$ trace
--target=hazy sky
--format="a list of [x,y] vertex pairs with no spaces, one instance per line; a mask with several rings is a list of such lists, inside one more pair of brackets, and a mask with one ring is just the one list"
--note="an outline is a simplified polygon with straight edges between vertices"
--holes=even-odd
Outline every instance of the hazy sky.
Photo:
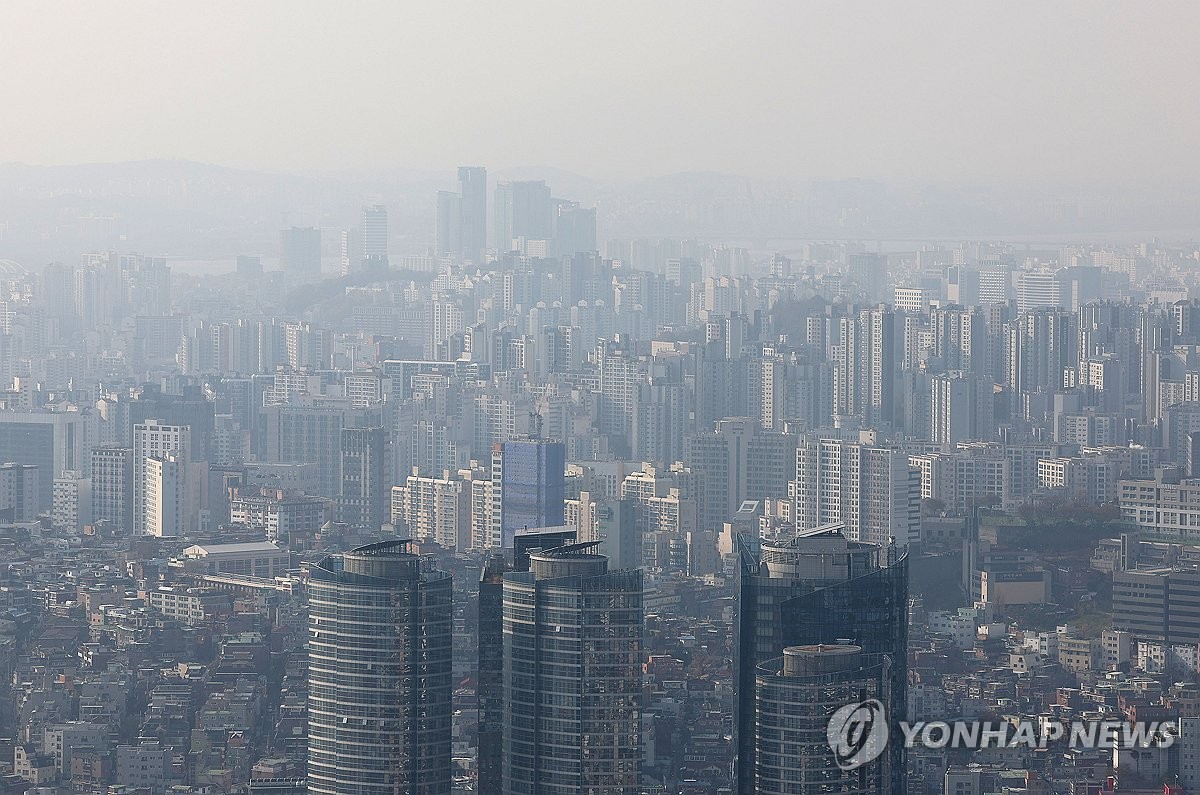
[[243,1],[59,2],[4,0],[0,5],[0,160],[50,164],[176,157],[250,168],[305,171],[399,167],[446,169],[462,162],[506,166],[548,164],[598,177],[627,177],[697,170],[800,177],[844,176],[962,181],[1193,182],[1200,170],[1200,2],[874,2],[483,2]]

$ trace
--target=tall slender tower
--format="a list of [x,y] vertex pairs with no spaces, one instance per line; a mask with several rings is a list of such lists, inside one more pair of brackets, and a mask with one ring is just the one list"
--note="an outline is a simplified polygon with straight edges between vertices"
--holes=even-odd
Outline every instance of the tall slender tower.
[[578,794],[635,795],[640,792],[642,653],[642,574],[636,569],[609,572],[607,557],[595,553],[596,541],[531,552],[529,572],[506,572],[503,583],[504,719],[503,756],[503,793],[517,795],[573,795]]
[[477,689],[479,717],[478,728],[478,792],[482,795],[500,795],[502,788],[503,731],[504,721],[503,668],[503,589],[504,575],[511,569],[502,554],[494,554],[485,563],[480,580],[478,598],[478,666]]
[[338,504],[341,521],[362,525],[377,530],[388,518],[389,507],[388,502],[389,494],[385,487],[385,458],[386,430],[381,427],[343,428],[341,432],[341,489]]
[[133,486],[134,534],[144,534],[149,532],[147,517],[152,508],[148,495],[149,471],[151,459],[163,460],[170,454],[176,454],[181,461],[186,461],[192,444],[190,426],[165,424],[156,419],[149,419],[134,426]]
[[465,166],[458,169],[458,177],[460,186],[459,225],[461,240],[461,257],[476,264],[483,264],[487,243],[486,233],[487,203],[487,173],[485,168]]
[[110,522],[122,535],[131,532],[133,491],[134,453],[132,447],[105,446],[94,448],[91,453],[92,493],[93,499],[93,520]]
[[312,568],[309,580],[309,751],[307,789],[315,795],[448,795],[451,791],[452,664],[452,575],[433,568],[429,560],[412,553],[409,539],[384,541],[325,558]]
[[462,257],[462,200],[460,195],[451,191],[439,191],[436,200],[435,253],[439,256],[450,256],[457,260]]
[[388,265],[388,217],[386,207],[382,205],[373,205],[362,208],[362,249],[363,267],[368,270],[385,270]]
[[839,320],[840,343],[836,353],[835,414],[856,417],[867,427],[887,426],[894,420],[894,381],[897,370],[896,355],[897,340],[895,326],[895,313],[886,306],[859,310],[857,317],[846,317]]
[[[788,646],[853,643],[865,654],[886,654],[896,663],[889,668],[887,715],[893,725],[903,719],[905,708],[905,664],[907,645],[907,556],[893,546],[849,541],[838,523],[799,534],[785,540],[758,544],[756,538],[739,537],[738,614],[735,624],[735,658],[736,680],[735,737],[737,792],[741,795],[755,795],[756,727],[756,677],[762,664],[781,657]],[[888,747],[890,774],[896,795],[904,792],[903,744],[895,741]]]
[[478,674],[477,693],[479,709],[478,738],[478,795],[499,795],[503,790],[503,742],[505,721],[503,615],[504,575],[509,572],[529,572],[531,551],[557,548],[576,542],[575,529],[567,529],[517,535],[510,560],[502,553],[495,553],[486,561],[480,579],[478,601]]

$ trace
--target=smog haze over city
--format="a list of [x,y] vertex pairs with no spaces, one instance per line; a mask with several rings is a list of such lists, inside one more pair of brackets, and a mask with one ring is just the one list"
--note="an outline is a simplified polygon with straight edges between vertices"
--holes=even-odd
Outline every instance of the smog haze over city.
[[719,795],[855,793],[898,795],[1200,795],[1200,90],[1200,5],[1182,2],[933,3],[717,2],[24,2],[0,8],[0,622],[0,795]]

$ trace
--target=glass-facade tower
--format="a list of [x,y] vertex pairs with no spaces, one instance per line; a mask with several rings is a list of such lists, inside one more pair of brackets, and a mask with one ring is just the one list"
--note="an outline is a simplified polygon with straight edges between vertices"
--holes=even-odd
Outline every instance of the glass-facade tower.
[[428,559],[411,553],[408,540],[391,540],[326,557],[311,569],[309,584],[309,748],[307,790],[315,795],[439,795],[451,792],[452,648],[452,582],[450,574],[434,569]]
[[[886,654],[893,659],[887,711],[891,725],[903,719],[905,708],[905,664],[907,645],[907,559],[905,553],[894,546],[848,541],[838,523],[770,542],[739,536],[738,607],[735,629],[736,710],[735,737],[737,791],[743,795],[755,794],[755,696],[758,665],[782,656],[786,647],[825,644],[854,644],[865,654]],[[903,743],[894,742],[889,746],[892,792],[904,792]]]
[[595,542],[531,552],[529,571],[505,573],[503,582],[504,722],[503,753],[503,792],[507,795],[581,795],[585,793],[636,795],[640,792],[642,672],[642,575],[639,569],[608,572],[606,556],[594,554]]
[[761,795],[810,795],[827,792],[843,795],[877,795],[891,792],[891,759],[886,753],[877,760],[850,770],[842,770],[828,739],[827,729],[831,712],[840,706],[872,700],[887,704],[891,700],[892,658],[888,655],[866,655],[855,645],[788,646],[782,656],[757,666],[755,700],[755,791]]
[[577,534],[574,529],[559,530],[516,535],[511,553],[495,553],[486,560],[480,578],[478,597],[478,675],[477,680],[478,714],[478,792],[482,795],[498,795],[502,790],[502,767],[505,709],[503,676],[504,670],[503,589],[506,572],[529,572],[531,551],[553,549],[575,543]]
[[543,439],[527,439],[504,442],[501,447],[501,527],[503,548],[512,548],[515,536],[524,530],[561,526],[565,524],[565,473],[566,465],[565,446],[562,442]]

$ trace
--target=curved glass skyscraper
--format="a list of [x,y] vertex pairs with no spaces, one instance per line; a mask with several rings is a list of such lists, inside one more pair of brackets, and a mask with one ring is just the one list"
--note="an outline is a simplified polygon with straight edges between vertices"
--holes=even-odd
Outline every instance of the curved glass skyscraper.
[[[847,540],[839,523],[770,542],[739,536],[738,612],[735,624],[736,709],[735,730],[737,791],[745,795],[755,794],[755,697],[758,666],[783,655],[786,647],[825,644],[856,644],[864,654],[884,654],[892,659],[886,706],[888,719],[894,725],[904,717],[907,638],[907,556],[896,547]],[[904,793],[903,745],[897,741],[888,746],[890,777],[880,792]]]
[[429,560],[411,553],[408,540],[393,540],[361,547],[343,554],[329,556],[313,567],[309,580],[309,732],[308,793],[327,795],[439,795],[451,792],[452,648],[452,582],[450,574],[433,569]]
[[872,700],[889,703],[893,661],[889,655],[864,655],[857,645],[812,645],[785,647],[783,656],[759,665],[756,672],[755,721],[755,791],[761,795],[810,795],[828,792],[843,795],[874,795],[890,791],[891,758],[885,754],[874,762],[849,770],[842,770],[829,743],[827,732],[831,711],[841,706]]
[[640,569],[608,572],[606,556],[593,553],[596,541],[530,553],[530,571],[505,573],[503,585],[504,680],[503,792],[507,795],[582,795],[589,793],[636,795],[640,792],[641,741],[642,577]]

